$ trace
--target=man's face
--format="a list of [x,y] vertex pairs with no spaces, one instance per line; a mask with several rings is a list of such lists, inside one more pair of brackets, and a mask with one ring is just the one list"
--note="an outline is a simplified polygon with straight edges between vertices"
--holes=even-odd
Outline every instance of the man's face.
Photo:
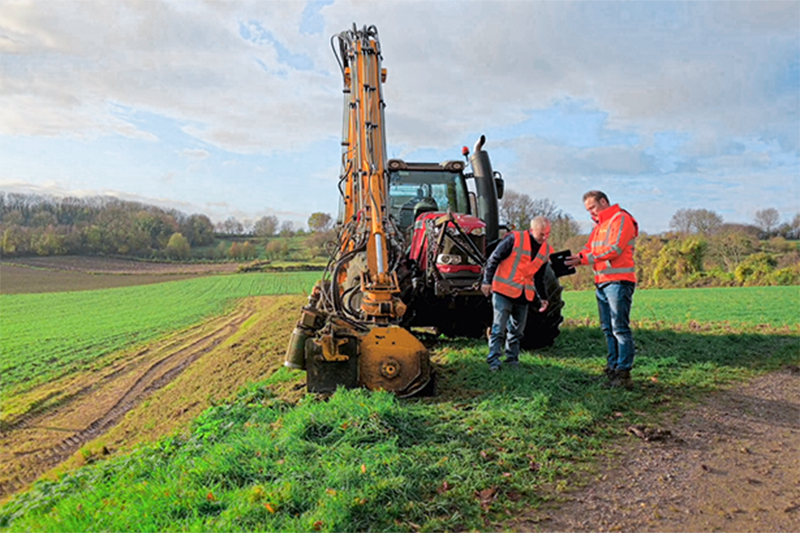
[[541,244],[549,237],[551,230],[551,225],[546,225],[548,226],[531,228],[530,233],[532,237],[537,243]]
[[606,209],[610,207],[608,201],[604,199],[600,199],[598,200],[593,197],[589,197],[585,200],[584,204],[587,211],[590,215],[593,221],[597,222],[599,213]]

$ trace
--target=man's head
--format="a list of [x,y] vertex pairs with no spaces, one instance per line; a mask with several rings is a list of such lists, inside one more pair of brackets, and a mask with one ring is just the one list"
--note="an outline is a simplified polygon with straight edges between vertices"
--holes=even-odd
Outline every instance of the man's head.
[[537,216],[531,220],[530,227],[530,233],[532,237],[537,243],[541,244],[549,237],[551,229],[551,223],[545,216]]
[[610,207],[610,203],[608,198],[605,193],[597,190],[593,190],[584,194],[583,198],[585,207],[593,220],[597,220],[599,213]]

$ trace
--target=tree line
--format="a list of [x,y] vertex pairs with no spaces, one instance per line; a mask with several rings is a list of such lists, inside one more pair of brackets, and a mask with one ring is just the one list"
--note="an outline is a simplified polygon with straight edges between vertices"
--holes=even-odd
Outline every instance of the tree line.
[[[186,215],[180,211],[106,197],[78,198],[59,198],[37,195],[0,193],[0,252],[3,256],[96,254],[179,259],[247,260],[262,256],[271,259],[304,260],[328,256],[330,243],[337,239],[328,213],[312,213],[307,222],[309,231],[295,230],[292,223],[270,215],[251,222],[229,218],[215,225],[203,214]],[[656,235],[641,234],[636,249],[637,272],[641,288],[800,284],[800,213],[787,223],[780,223],[780,214],[772,207],[755,212],[753,224],[727,223],[718,213],[705,209],[680,209],[671,217],[670,231]],[[556,249],[580,250],[588,237],[574,218],[560,209],[549,198],[533,199],[526,194],[507,190],[500,206],[501,223],[510,229],[527,228],[532,217],[539,215],[548,217],[552,223],[550,242]],[[578,274],[561,279],[567,288],[583,289],[592,287],[592,272],[588,269],[579,269]]]
[[[290,237],[306,234],[303,229],[296,230],[292,221],[280,221],[274,216],[265,216],[254,222],[247,220],[239,221],[234,216],[215,224],[204,214],[188,215],[180,211],[109,197],[63,198],[41,195],[0,192],[0,254],[6,257],[38,255],[119,255],[150,258],[187,259],[192,257],[204,259],[252,259],[260,255],[256,243],[265,244],[267,257],[284,258],[292,251],[287,244],[271,237]],[[323,245],[318,234],[330,231],[331,216],[324,213],[313,213],[307,222],[312,233],[309,239],[312,252],[321,252]],[[205,248],[199,252],[192,249]]]
[[140,203],[120,200],[112,197],[64,198],[28,194],[0,193],[0,251],[5,256],[83,254],[114,254],[148,256],[159,253],[183,240],[191,247],[214,244],[214,226],[207,216],[200,214],[187,215],[179,211]]

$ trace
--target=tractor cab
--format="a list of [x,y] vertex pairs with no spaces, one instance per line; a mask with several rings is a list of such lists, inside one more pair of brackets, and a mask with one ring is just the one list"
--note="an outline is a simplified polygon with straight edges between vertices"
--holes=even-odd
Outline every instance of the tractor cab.
[[393,159],[388,162],[390,177],[390,186],[389,190],[391,214],[398,226],[404,233],[408,234],[421,213],[431,212],[471,214],[470,200],[465,178],[463,174],[464,164],[459,161],[449,161],[441,164],[433,163],[410,163],[397,159]]

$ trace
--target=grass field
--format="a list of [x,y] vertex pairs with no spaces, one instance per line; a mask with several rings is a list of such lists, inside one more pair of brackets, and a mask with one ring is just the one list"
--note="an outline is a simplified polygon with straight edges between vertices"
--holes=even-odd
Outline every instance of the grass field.
[[153,339],[168,332],[191,325],[208,316],[222,313],[238,299],[249,296],[308,292],[320,276],[320,272],[298,272],[215,276],[149,285],[90,291],[31,294],[0,295],[0,308],[2,312],[2,358],[0,362],[0,373],[3,377],[0,392],[5,394],[21,387],[26,388],[66,373],[85,369],[100,357],[111,352]]
[[[751,325],[764,324],[773,326],[798,325],[800,313],[800,287],[796,286],[780,287],[756,287],[653,290],[639,290],[635,292],[631,318],[635,321],[649,323],[661,321],[672,324],[681,322],[722,323],[733,325]],[[596,318],[597,312],[594,291],[564,292],[565,307],[564,318],[573,319]]]
[[[797,324],[798,288],[637,291],[634,300],[637,352],[634,391],[608,391],[594,377],[604,365],[602,335],[597,328],[592,293],[565,293],[567,322],[553,349],[523,355],[520,371],[487,374],[485,342],[460,340],[440,343],[432,355],[439,378],[439,394],[432,398],[400,401],[387,394],[341,390],[324,403],[308,395],[298,405],[286,401],[277,392],[300,382],[305,374],[281,369],[263,382],[246,387],[237,398],[206,410],[194,423],[190,434],[166,438],[135,452],[77,470],[56,481],[45,481],[0,508],[0,527],[13,531],[159,531],[163,530],[342,531],[364,530],[385,531],[497,530],[517,511],[536,507],[571,486],[573,476],[632,423],[656,420],[665,409],[737,380],[800,361],[800,329]],[[153,314],[169,301],[149,292],[149,299],[130,298],[141,315]],[[178,282],[184,303],[204,301],[202,286]],[[68,301],[61,301],[60,312],[46,315],[59,324],[60,316],[72,314]],[[221,312],[226,305],[216,300],[208,312]]]

